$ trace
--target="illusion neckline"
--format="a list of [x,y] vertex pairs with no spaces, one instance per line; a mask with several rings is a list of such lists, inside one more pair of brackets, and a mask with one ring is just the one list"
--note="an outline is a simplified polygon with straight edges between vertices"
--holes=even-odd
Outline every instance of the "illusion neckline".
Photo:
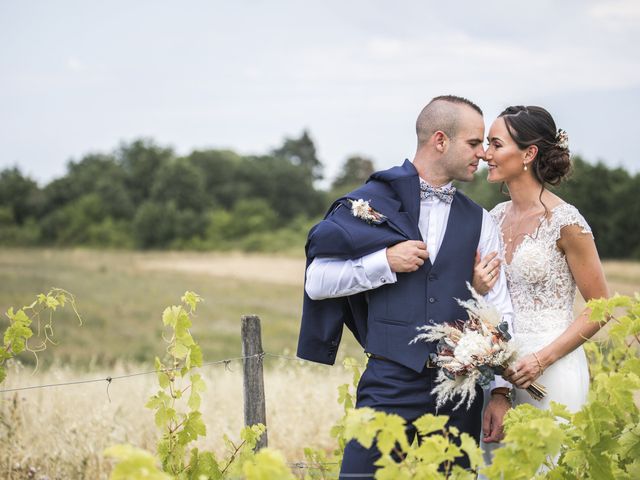
[[[503,209],[498,226],[501,244],[504,250],[503,258],[506,268],[512,265],[513,261],[520,249],[527,239],[535,240],[531,233],[524,233],[520,241],[512,251],[510,261],[507,261],[507,247],[504,238],[504,233],[502,227],[506,214],[507,207],[512,206],[512,201],[508,200],[503,208]],[[569,204],[563,201],[549,209],[550,215],[547,221],[550,222],[553,217],[554,212],[557,208]],[[538,217],[538,224],[535,231],[538,231],[546,216],[544,213]]]

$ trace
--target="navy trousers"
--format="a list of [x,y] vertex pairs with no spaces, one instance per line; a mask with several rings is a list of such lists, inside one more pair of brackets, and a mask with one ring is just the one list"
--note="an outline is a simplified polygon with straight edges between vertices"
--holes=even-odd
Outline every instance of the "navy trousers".
[[[438,369],[425,367],[420,373],[392,361],[371,357],[360,380],[357,391],[357,408],[369,407],[382,412],[398,414],[407,421],[407,434],[410,444],[416,433],[411,423],[426,413],[450,416],[448,426],[454,426],[472,436],[479,442],[481,433],[482,419],[483,393],[480,387],[476,387],[476,397],[468,411],[465,404],[454,411],[455,403],[445,405],[436,411],[435,395],[430,393],[435,385]],[[373,478],[376,468],[373,463],[381,456],[375,445],[368,449],[364,448],[357,441],[353,440],[346,445],[339,479],[345,480],[351,478]],[[466,468],[469,466],[467,458],[456,463]]]

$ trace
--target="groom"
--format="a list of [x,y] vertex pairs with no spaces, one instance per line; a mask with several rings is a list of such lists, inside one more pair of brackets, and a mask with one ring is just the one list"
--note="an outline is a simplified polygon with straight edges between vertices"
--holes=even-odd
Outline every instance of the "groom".
[[[325,219],[311,229],[306,247],[307,266],[303,312],[298,348],[298,357],[333,365],[344,324],[350,329],[370,357],[358,387],[356,407],[368,407],[402,416],[407,421],[410,440],[416,433],[409,424],[427,412],[450,415],[449,425],[469,433],[479,442],[482,425],[486,441],[496,441],[501,434],[503,416],[510,405],[503,393],[505,383],[496,386],[482,418],[482,393],[480,388],[471,409],[452,411],[452,404],[436,410],[435,399],[431,394],[438,370],[429,358],[436,345],[422,342],[411,344],[418,326],[468,318],[455,299],[471,298],[465,282],[471,282],[476,251],[483,257],[499,249],[498,230],[487,212],[451,186],[452,180],[471,181],[483,155],[484,122],[480,108],[468,100],[457,96],[441,96],[433,99],[420,113],[416,126],[418,145],[413,161],[372,175],[365,185],[334,202]],[[380,456],[375,446],[367,450],[354,440],[345,449],[341,474],[375,474],[374,462]],[[487,296],[506,316],[513,312],[503,274]]]

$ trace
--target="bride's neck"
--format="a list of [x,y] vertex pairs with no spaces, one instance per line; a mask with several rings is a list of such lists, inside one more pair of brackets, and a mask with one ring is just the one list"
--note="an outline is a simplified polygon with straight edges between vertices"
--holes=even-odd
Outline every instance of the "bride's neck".
[[[544,206],[541,202],[541,196],[542,185],[531,176],[523,175],[506,183],[508,188],[514,210],[518,212],[524,212]],[[546,189],[543,193],[542,198],[545,198]]]

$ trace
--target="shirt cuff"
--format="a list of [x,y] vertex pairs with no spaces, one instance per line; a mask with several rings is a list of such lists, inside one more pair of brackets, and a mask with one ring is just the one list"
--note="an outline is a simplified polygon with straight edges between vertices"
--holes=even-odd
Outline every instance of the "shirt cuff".
[[362,257],[362,264],[364,272],[371,285],[372,288],[376,288],[386,284],[394,283],[398,280],[395,272],[392,272],[386,256],[386,248]]
[[489,388],[489,392],[496,388],[505,387],[509,389],[512,389],[513,387],[511,383],[507,381],[502,377],[498,375],[497,374],[492,382],[490,382]]

